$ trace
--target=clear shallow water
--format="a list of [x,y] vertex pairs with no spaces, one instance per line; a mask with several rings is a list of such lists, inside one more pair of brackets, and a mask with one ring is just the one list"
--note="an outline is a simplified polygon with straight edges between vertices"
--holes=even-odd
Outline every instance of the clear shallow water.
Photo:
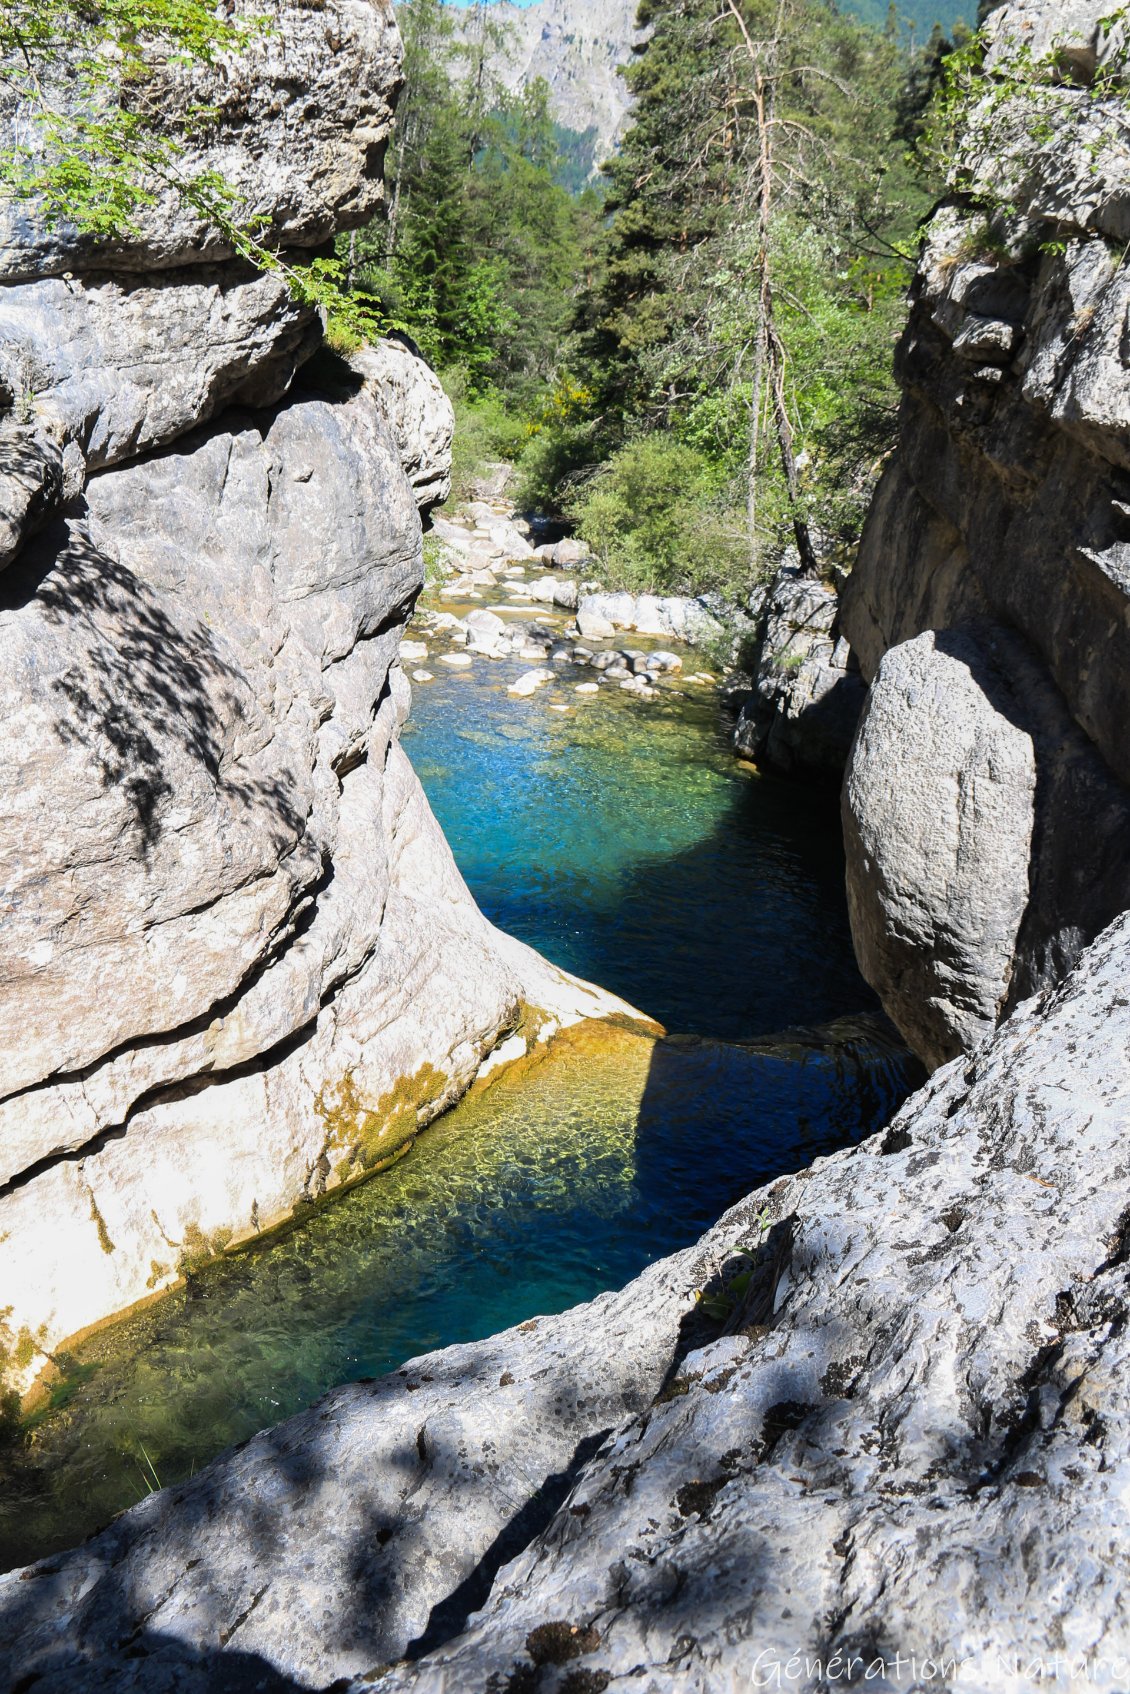
[[[0,1569],[74,1542],[159,1483],[181,1480],[227,1445],[303,1407],[336,1382],[383,1372],[430,1348],[483,1335],[622,1284],[653,1259],[691,1242],[750,1186],[879,1128],[913,1080],[903,1052],[866,1014],[873,1004],[852,963],[844,913],[834,799],[815,798],[737,769],[708,698],[644,705],[611,689],[561,715],[551,705],[573,702],[574,673],[527,702],[506,697],[503,685],[525,666],[483,662],[419,688],[405,741],[475,893],[489,915],[564,964],[613,988],[689,1038],[663,1041],[598,1025],[567,1034],[536,1067],[498,1077],[434,1125],[398,1165],[316,1213],[297,1230],[209,1267],[184,1288],[77,1347],[57,1406],[35,1426],[26,1445],[0,1452]],[[769,1033],[835,1016],[839,1024],[782,1039]]]

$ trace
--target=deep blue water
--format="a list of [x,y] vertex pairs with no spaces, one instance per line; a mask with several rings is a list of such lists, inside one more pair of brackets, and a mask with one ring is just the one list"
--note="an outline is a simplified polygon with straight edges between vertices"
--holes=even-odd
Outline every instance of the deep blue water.
[[520,703],[507,696],[504,685],[528,664],[481,661],[469,672],[450,673],[418,688],[404,739],[464,875],[485,913],[559,964],[620,994],[672,1030],[740,1039],[877,1007],[854,964],[843,892],[843,860],[837,796],[752,772],[735,763],[714,691],[691,685],[661,703],[640,703],[613,686],[594,698],[575,695],[574,684],[592,673],[563,669],[560,684]]
[[303,1407],[336,1382],[383,1372],[432,1347],[470,1339],[622,1284],[653,1259],[691,1242],[751,1186],[878,1128],[904,1093],[912,1074],[896,1042],[871,1020],[872,1000],[854,967],[847,933],[835,800],[763,778],[736,766],[708,691],[691,688],[661,704],[640,704],[614,689],[577,697],[572,671],[526,702],[505,695],[505,682],[524,666],[478,661],[468,675],[433,663],[437,681],[420,686],[404,739],[472,889],[489,915],[558,962],[615,990],[681,1036],[668,1042],[600,1025],[567,1034],[525,1075],[505,1074],[434,1124],[398,1165],[313,1214],[299,1229],[209,1266],[184,1288],[78,1347],[59,1401],[23,1447],[0,1455],[0,1569],[77,1540],[152,1487],[184,1478],[228,1444]]

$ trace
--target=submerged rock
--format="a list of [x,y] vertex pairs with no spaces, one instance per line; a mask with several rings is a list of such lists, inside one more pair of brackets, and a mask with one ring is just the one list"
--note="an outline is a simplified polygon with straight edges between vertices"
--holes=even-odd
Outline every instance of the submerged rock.
[[529,670],[523,673],[513,682],[508,687],[507,693],[518,696],[530,696],[546,683],[552,680],[553,674],[550,670],[543,668]]

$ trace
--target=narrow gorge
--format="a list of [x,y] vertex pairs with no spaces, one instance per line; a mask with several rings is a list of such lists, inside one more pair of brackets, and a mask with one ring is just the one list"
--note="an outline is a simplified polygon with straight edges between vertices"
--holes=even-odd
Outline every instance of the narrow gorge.
[[[897,359],[899,423],[852,562],[815,577],[791,556],[741,611],[749,674],[730,686],[739,764],[723,740],[714,661],[680,644],[722,601],[600,594],[582,545],[535,549],[496,496],[433,520],[450,489],[454,411],[437,377],[401,332],[342,353],[281,271],[255,269],[170,191],[109,244],[0,198],[0,633],[5,813],[0,826],[0,1328],[5,1440],[43,1437],[75,1516],[16,1493],[0,1533],[60,1549],[0,1577],[0,1686],[13,1694],[317,1689],[533,1694],[835,1688],[1122,1691],[1129,1682],[1130,773],[1126,752],[1130,574],[1127,23],[1092,0],[1010,0],[987,13],[981,88],[923,240]],[[373,221],[403,70],[391,0],[236,1],[271,25],[206,68],[155,67],[169,110],[212,109],[199,160],[231,183],[288,265]],[[198,1398],[216,1443],[116,1516],[99,1489],[119,1429],[76,1419],[71,1447],[50,1448],[51,1413],[82,1404],[99,1371],[125,1404]],[[424,577],[426,529],[462,562]],[[401,1309],[397,1339],[373,1339],[376,1308]]]

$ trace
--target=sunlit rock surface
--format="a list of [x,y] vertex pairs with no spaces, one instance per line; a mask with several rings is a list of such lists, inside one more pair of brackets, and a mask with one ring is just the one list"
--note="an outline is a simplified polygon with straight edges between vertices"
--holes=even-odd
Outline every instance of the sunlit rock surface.
[[1130,1110],[1130,921],[1122,918],[1089,949],[1063,987],[1021,1007],[976,1053],[941,1070],[878,1137],[748,1196],[692,1249],[653,1266],[622,1292],[479,1343],[414,1360],[394,1377],[337,1391],[309,1412],[233,1451],[188,1485],[152,1496],[87,1545],[0,1581],[0,1622],[21,1689],[221,1689],[254,1674],[263,1686],[315,1687],[358,1675],[357,1690],[637,1689],[711,1691],[732,1686],[826,1687],[833,1654],[871,1669],[871,1686],[922,1688],[922,1662],[959,1664],[964,1682],[989,1691],[1047,1686],[1029,1666],[1060,1660],[1063,1687],[1115,1690],[1130,1643],[1127,1495],[1127,1115]]
[[[147,209],[137,238],[98,250],[9,203],[0,226],[0,707],[4,813],[0,831],[0,1261],[0,1387],[26,1389],[68,1337],[166,1287],[200,1260],[383,1163],[465,1088],[500,1039],[527,1045],[562,1022],[620,1005],[565,978],[492,930],[475,908],[397,741],[409,698],[397,647],[423,579],[420,513],[446,488],[453,417],[437,381],[405,342],[377,345],[352,368],[327,355],[294,376],[321,340],[315,317],[272,276],[258,277],[217,250],[173,204]],[[372,214],[379,200],[381,155],[400,75],[398,34],[385,0],[277,8],[240,63],[227,66],[208,163],[229,175],[278,240],[313,245]],[[169,70],[169,102],[201,94]]]
[[[898,449],[881,482],[844,599],[842,626],[873,689],[846,792],[852,915],[858,950],[889,1014],[933,1062],[978,1039],[1003,1011],[1068,969],[1084,944],[1130,902],[1130,862],[1124,850],[1130,814],[1130,481],[1130,366],[1125,330],[1126,117],[1118,82],[1087,87],[1114,44],[1098,0],[1062,6],[1025,0],[992,13],[991,75],[1018,42],[1039,57],[1059,38],[1080,86],[1045,87],[1042,113],[1026,98],[985,104],[957,164],[1014,209],[993,219],[963,203],[942,206],[930,225],[898,361],[904,391]],[[978,711],[997,742],[1026,737],[1029,755],[991,778],[1010,792],[983,809],[964,784],[988,749],[968,762],[959,740],[946,742],[945,715],[929,724],[951,639],[966,653],[963,698],[971,687],[985,696]],[[1003,944],[982,958],[977,924],[958,936],[947,909],[946,868],[959,835],[962,863],[985,876],[986,922]],[[883,654],[934,631],[935,656],[921,692],[895,714],[892,664]],[[1005,812],[1015,836],[1031,811],[1030,851],[1000,855],[991,835]],[[926,792],[938,793],[937,852],[916,831]],[[993,984],[973,1006],[950,988],[988,970]],[[905,932],[887,896],[896,883],[899,902],[917,913]],[[905,943],[918,950],[915,970],[902,973],[895,958]],[[867,845],[883,832],[882,863]],[[935,1007],[924,1027],[923,998]]]

